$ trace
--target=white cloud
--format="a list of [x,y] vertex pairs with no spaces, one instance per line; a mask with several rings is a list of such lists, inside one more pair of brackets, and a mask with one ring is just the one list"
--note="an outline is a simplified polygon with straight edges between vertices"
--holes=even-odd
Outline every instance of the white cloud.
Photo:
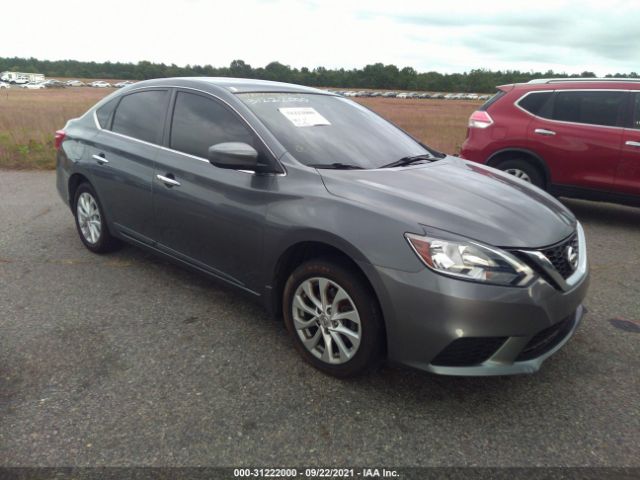
[[165,63],[227,65],[234,59],[242,59],[254,66],[263,66],[274,60],[297,67],[359,68],[369,63],[380,62],[413,67],[420,71],[434,70],[452,72],[477,68],[566,71],[570,73],[592,70],[599,74],[640,70],[640,32],[635,24],[640,12],[640,4],[631,1],[601,2],[545,1],[528,2],[498,1],[471,2],[379,1],[302,1],[288,0],[216,2],[203,0],[159,0],[101,4],[80,0],[66,0],[62,3],[44,0],[9,2],[2,10],[2,56],[30,56],[47,59],[75,59],[89,61],[132,61],[147,60]]

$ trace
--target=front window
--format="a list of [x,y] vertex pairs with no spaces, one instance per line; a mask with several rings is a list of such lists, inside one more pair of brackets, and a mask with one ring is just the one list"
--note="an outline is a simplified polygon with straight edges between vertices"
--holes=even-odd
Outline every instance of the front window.
[[318,94],[296,93],[242,93],[237,96],[246,104],[294,157],[303,164],[320,168],[324,166],[341,165],[367,169],[381,167],[402,158],[434,154],[408,135],[376,114],[354,102],[341,97]]
[[208,158],[208,150],[210,146],[225,142],[240,142],[252,145],[256,150],[260,150],[260,146],[248,128],[230,111],[222,105],[215,101],[197,94],[188,93],[179,91],[176,98],[170,134],[170,147],[175,150],[203,158]]

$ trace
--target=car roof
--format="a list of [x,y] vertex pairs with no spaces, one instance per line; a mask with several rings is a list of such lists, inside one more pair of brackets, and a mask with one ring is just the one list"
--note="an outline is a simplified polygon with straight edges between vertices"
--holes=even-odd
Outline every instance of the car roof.
[[264,80],[224,77],[175,77],[173,78],[168,78],[148,80],[135,83],[137,87],[156,86],[174,86],[197,87],[215,87],[220,88],[232,93],[269,92],[308,93],[331,95],[333,94],[324,90],[294,84]]
[[502,90],[509,90],[513,89],[524,90],[544,90],[567,89],[619,89],[640,90],[640,78],[548,78],[546,79],[535,79],[525,83],[519,83],[503,85],[496,87]]

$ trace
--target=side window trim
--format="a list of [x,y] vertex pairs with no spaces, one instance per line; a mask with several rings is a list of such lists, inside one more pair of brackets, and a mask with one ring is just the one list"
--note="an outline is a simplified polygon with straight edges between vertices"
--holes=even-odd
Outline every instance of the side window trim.
[[[556,119],[543,117],[532,113],[519,105],[519,103],[522,99],[531,94],[544,91],[551,91],[549,90],[533,90],[518,98],[513,104],[520,110],[526,114],[538,119],[545,121],[563,124],[585,126],[599,128],[620,129],[629,128],[623,124],[622,126],[616,125],[617,126],[584,123],[571,121],[557,120]],[[550,103],[552,111],[555,109],[555,104],[558,92],[583,92],[587,91],[604,92],[617,92],[626,93],[626,100],[627,106],[630,99],[630,94],[633,91],[626,89],[558,89],[553,91],[553,97]]]
[[165,115],[165,119],[163,127],[163,132],[160,146],[170,150],[169,145],[170,140],[171,126],[173,120],[173,116],[177,94],[178,89],[173,87],[170,90],[170,95],[167,110]]
[[[274,167],[278,170],[274,175],[281,176],[287,176],[286,170],[269,145],[267,144],[259,133],[231,104],[216,95],[206,91],[190,87],[163,85],[164,86],[142,87],[129,91],[127,95],[138,92],[150,90],[165,90],[170,93],[170,97],[167,110],[165,113],[165,127],[168,120],[171,123],[173,116],[173,110],[178,90],[183,90],[187,93],[197,93],[220,102],[228,108],[255,134],[261,145],[265,147],[265,152]],[[102,128],[98,121],[95,107],[92,114],[97,130],[102,131],[161,149],[175,153],[201,161],[209,163],[209,160],[169,148],[165,143],[169,141],[168,136],[168,132],[164,129],[161,144],[152,143],[109,130]],[[114,110],[114,113],[121,100],[126,94],[119,97],[118,104]],[[112,126],[113,118],[113,113],[111,116],[110,127]]]

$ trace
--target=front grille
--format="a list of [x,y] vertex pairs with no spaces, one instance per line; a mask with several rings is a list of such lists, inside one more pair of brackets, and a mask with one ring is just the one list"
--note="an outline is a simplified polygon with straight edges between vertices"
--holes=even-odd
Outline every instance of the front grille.
[[544,354],[560,343],[570,331],[573,325],[574,314],[541,331],[533,337],[531,339],[517,357],[515,361],[524,361],[532,359]]
[[506,341],[507,337],[467,337],[457,339],[452,342],[444,349],[432,360],[431,364],[441,366],[471,366],[480,364],[490,358]]
[[570,237],[561,243],[545,249],[540,250],[547,257],[554,267],[565,280],[575,271],[575,269],[570,262],[567,255],[567,248],[571,246],[578,257],[580,255],[578,237],[575,233]]

